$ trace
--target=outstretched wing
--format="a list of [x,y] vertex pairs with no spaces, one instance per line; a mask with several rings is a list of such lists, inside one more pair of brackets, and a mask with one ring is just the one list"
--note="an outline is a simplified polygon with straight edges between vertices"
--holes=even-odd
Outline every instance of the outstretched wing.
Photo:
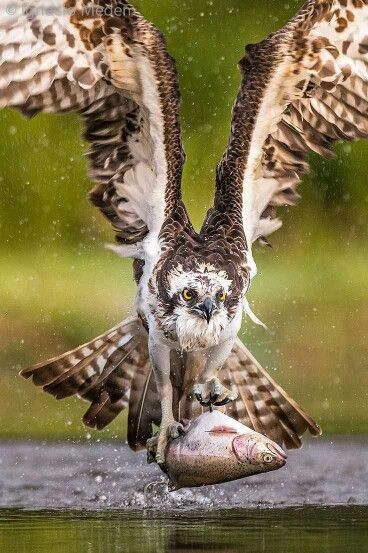
[[83,419],[86,425],[93,428],[102,429],[112,422],[119,414],[123,410],[128,407],[131,397],[131,392],[138,375],[145,371],[148,364],[147,334],[140,321],[135,318],[130,318],[93,340],[59,356],[25,369],[20,374],[25,378],[31,378],[34,384],[59,400],[76,395],[87,401],[91,404]]
[[336,140],[354,140],[368,136],[368,0],[309,0],[285,27],[259,44],[248,46],[246,56],[240,63],[243,80],[233,113],[232,132],[227,150],[217,169],[217,189],[215,206],[223,210],[235,202],[242,207],[242,217],[249,255],[248,263],[256,270],[250,252],[252,243],[278,229],[282,224],[275,216],[275,207],[282,205],[293,205],[298,197],[296,188],[301,176],[309,170],[306,154],[312,151],[327,157],[333,156],[330,146]]
[[[46,3],[41,0],[23,0],[18,2],[0,1],[0,107],[11,106],[30,116],[40,112],[79,112],[85,120],[85,137],[92,145],[89,154],[92,178],[98,183],[90,195],[92,202],[100,209],[117,231],[118,240],[124,244],[137,244],[150,232],[158,234],[166,213],[175,208],[176,197],[180,197],[181,172],[184,160],[179,123],[179,94],[175,63],[169,55],[162,35],[125,0],[51,0]],[[139,248],[133,247],[126,252],[139,255]]]
[[286,449],[296,449],[302,446],[301,436],[308,430],[314,437],[321,434],[320,428],[314,421],[272,378],[247,349],[242,342],[238,339],[221,373],[221,377],[224,384],[231,389],[238,392],[238,399],[228,406],[228,414],[259,432],[268,436],[281,445],[285,445]]
[[[302,447],[302,436],[307,431],[316,436],[321,434],[320,428],[290,396],[280,387],[257,361],[238,338],[229,357],[219,373],[219,377],[222,383],[237,394],[238,398],[222,409],[225,413],[258,432],[267,436],[282,446],[283,444],[288,450]],[[192,395],[185,395],[181,402],[181,415],[183,419],[187,420],[199,415],[204,410]]]

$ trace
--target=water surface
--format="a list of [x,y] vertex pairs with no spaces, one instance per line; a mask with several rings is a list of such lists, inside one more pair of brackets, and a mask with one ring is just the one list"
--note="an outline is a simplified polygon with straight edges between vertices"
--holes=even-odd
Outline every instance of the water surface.
[[167,493],[163,478],[157,467],[147,466],[144,456],[131,453],[126,446],[103,444],[0,443],[0,553],[49,553],[182,552],[315,553],[366,553],[368,549],[368,493],[367,488],[368,458],[366,438],[341,439],[335,440],[320,439],[308,442],[302,451],[290,453],[287,466],[278,471],[222,485]]
[[164,478],[157,466],[147,465],[145,455],[131,452],[127,446],[118,443],[96,444],[61,443],[57,444],[28,442],[0,443],[0,507],[7,508],[48,509],[81,509],[96,510],[119,509],[151,509],[170,510],[178,508],[191,509],[232,508],[284,507],[314,505],[368,505],[368,488],[367,484],[368,464],[367,437],[360,438],[318,439],[308,441],[302,450],[289,453],[287,465],[278,471],[259,475],[219,486],[181,490],[170,494],[166,493],[163,486],[147,486]]
[[278,509],[191,511],[180,511],[160,513],[156,511],[122,512],[54,512],[0,511],[0,553],[125,553],[197,552],[300,553],[338,553],[355,552],[363,553],[367,552],[368,526],[368,507],[351,506],[347,507],[310,507]]

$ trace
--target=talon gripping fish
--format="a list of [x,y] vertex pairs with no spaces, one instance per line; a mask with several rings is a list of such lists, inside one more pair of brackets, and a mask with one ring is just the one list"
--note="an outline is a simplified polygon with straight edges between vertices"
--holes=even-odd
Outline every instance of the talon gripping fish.
[[269,471],[277,470],[285,465],[287,456],[281,447],[267,437],[256,432],[219,411],[203,414],[189,424],[184,435],[169,444],[166,455],[166,468],[170,481],[170,490],[176,490],[187,487],[195,487],[222,483]]

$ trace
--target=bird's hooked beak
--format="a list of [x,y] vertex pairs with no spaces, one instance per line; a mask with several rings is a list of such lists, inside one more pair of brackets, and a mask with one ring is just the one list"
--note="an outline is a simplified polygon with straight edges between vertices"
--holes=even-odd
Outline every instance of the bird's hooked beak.
[[216,306],[212,299],[208,296],[203,302],[203,303],[197,305],[197,309],[204,318],[206,319],[207,323],[209,323],[216,308]]

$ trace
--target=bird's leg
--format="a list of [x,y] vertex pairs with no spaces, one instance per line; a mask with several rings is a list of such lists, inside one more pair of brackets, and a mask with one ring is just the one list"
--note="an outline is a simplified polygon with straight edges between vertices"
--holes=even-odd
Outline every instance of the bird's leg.
[[166,448],[169,440],[177,438],[184,432],[183,427],[179,422],[175,421],[173,413],[173,391],[170,376],[170,348],[159,343],[150,340],[150,357],[155,376],[156,384],[161,403],[161,411],[162,415],[160,428],[157,436],[147,442],[148,460],[155,460],[164,469]]
[[193,392],[200,403],[204,406],[221,406],[233,401],[237,398],[237,394],[223,386],[217,377],[217,373],[226,361],[231,352],[235,340],[231,339],[212,348],[211,349],[203,371],[199,377],[193,388]]

